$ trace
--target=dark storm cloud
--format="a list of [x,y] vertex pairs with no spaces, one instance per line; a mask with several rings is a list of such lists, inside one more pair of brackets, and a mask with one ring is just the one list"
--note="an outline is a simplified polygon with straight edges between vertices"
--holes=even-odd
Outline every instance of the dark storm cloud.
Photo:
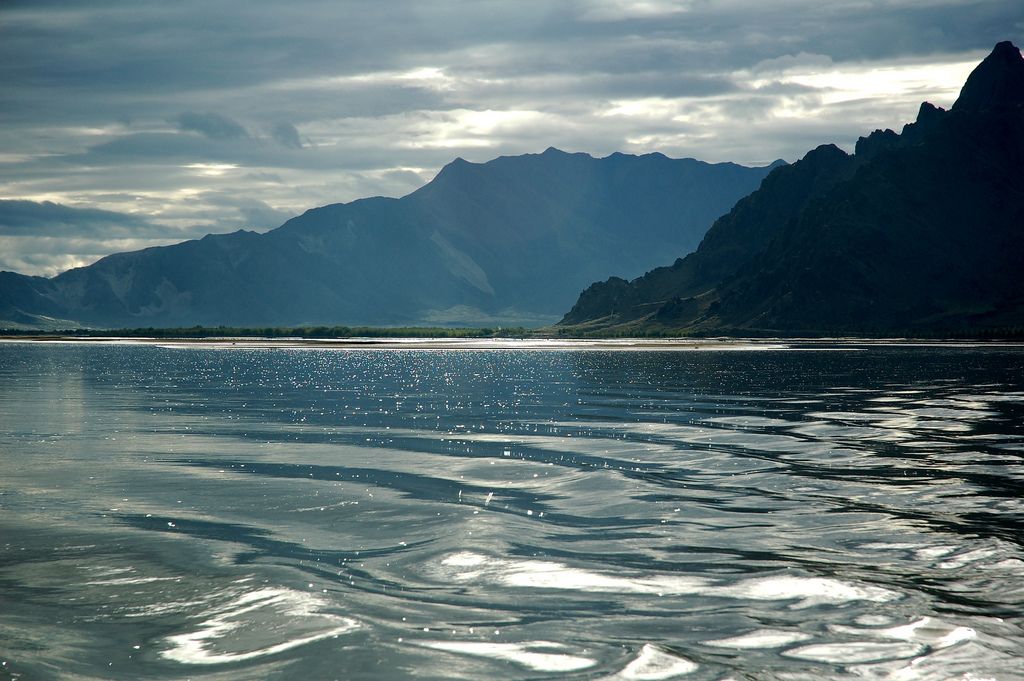
[[[477,161],[554,146],[602,155],[618,150],[748,162],[798,158],[808,149],[831,140],[847,147],[874,127],[898,127],[914,115],[921,98],[951,105],[965,64],[979,59],[999,40],[1022,41],[1024,22],[1019,0],[776,0],[428,0],[166,1],[149,0],[7,1],[0,10],[0,196],[98,207],[164,226],[174,234],[274,226],[275,221],[309,207],[371,194],[400,195],[415,188],[456,155]],[[82,229],[68,259],[101,252],[97,233]],[[63,262],[41,257],[19,262]]]

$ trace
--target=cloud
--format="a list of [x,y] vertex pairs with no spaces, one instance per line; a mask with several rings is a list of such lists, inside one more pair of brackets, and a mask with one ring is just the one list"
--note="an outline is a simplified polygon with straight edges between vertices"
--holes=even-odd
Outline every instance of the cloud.
[[224,150],[232,148],[231,144],[223,144],[224,139],[208,138],[213,144],[195,135],[167,132],[141,132],[117,136],[88,148],[84,153],[58,157],[66,163],[90,162],[109,163],[186,160],[205,160],[222,158],[225,154]]
[[232,224],[242,228],[258,231],[263,231],[277,227],[296,215],[297,212],[277,209],[265,202],[248,196],[240,196],[233,192],[227,191],[207,191],[194,197],[194,201],[205,208],[211,206],[215,207],[220,211],[234,211],[235,215],[231,218]]
[[263,202],[255,201],[246,205],[239,206],[238,209],[242,216],[244,225],[248,228],[260,231],[280,226],[295,214],[286,211],[278,210]]
[[[601,155],[619,151],[753,163],[797,158],[824,141],[851,148],[857,137],[877,127],[897,127],[912,119],[921,100],[949,107],[967,69],[1002,39],[1024,42],[1019,0],[852,0],[823,3],[810,0],[521,0],[517,2],[446,0],[296,0],[292,2],[115,0],[1,3],[0,87],[0,197],[93,208],[138,217],[135,224],[107,223],[143,239],[153,227],[186,233],[270,227],[276,219],[316,206],[376,194],[400,196],[416,188],[456,155],[475,161],[555,147]],[[95,256],[99,240],[81,251],[68,239],[66,255],[71,258]]]
[[214,113],[204,113],[187,112],[179,114],[177,118],[178,127],[183,131],[191,131],[196,132],[210,139],[219,140],[233,140],[248,137],[248,133],[244,127],[235,121],[225,116]]
[[88,264],[112,252],[176,243],[185,239],[199,236],[204,232],[178,229],[171,226],[158,224],[140,216],[92,208],[79,208],[46,201],[0,200],[0,269],[50,276],[69,268]]
[[177,243],[191,237],[165,238],[161,239],[139,237],[100,239],[89,239],[0,235],[0,271],[10,271],[38,276],[50,277],[72,268],[89,265],[112,253],[134,250]]
[[285,122],[277,122],[271,128],[270,133],[272,138],[281,145],[286,147],[299,149],[303,146],[297,129],[292,124]]
[[0,200],[0,234],[6,235],[59,237],[68,236],[131,234],[150,232],[154,229],[145,218],[114,212],[90,208],[76,208],[51,202],[37,202],[21,200]]
[[607,22],[643,18],[665,17],[689,11],[691,3],[683,0],[590,0],[584,4],[580,18],[584,21]]

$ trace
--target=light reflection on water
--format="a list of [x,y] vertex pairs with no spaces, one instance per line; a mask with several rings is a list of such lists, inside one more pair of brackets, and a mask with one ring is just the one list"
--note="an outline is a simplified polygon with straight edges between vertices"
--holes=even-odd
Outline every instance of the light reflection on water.
[[1024,521],[1024,350],[1019,348],[830,346],[819,351],[631,352],[284,349],[0,344],[0,663],[0,678],[419,678],[742,679],[1011,679],[1024,677]]

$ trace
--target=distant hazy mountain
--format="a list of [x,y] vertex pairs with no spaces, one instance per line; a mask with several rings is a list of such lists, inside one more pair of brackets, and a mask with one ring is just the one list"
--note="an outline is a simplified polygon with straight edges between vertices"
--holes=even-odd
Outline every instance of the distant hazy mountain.
[[634,277],[671,254],[692,251],[712,221],[757,187],[770,169],[672,159],[656,153],[643,156],[616,154],[601,159],[549,149],[542,154],[504,157],[479,165],[458,159],[443,168],[433,181],[402,199],[372,198],[314,209],[265,234],[241,231],[164,247],[111,255],[90,266],[67,271],[51,279],[0,272],[0,325],[67,325],[66,319],[87,325],[118,326],[353,324],[537,324],[555,322],[585,284],[612,271]]
[[561,323],[568,330],[640,331],[665,330],[754,333],[879,333],[965,331],[1024,326],[1024,60],[1016,47],[1004,41],[973,71],[950,112],[923,103],[916,122],[904,127],[901,135],[886,129],[859,140],[854,156],[830,145],[817,148],[792,165],[774,170],[757,190],[714,224],[695,253],[629,282],[616,277],[589,287]]

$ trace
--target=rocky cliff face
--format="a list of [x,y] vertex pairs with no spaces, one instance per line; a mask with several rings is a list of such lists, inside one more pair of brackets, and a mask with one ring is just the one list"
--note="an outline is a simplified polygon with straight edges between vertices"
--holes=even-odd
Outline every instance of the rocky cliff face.
[[1024,116],[1024,59],[1014,45],[1001,42],[970,76],[950,112],[924,103],[916,120],[899,133],[879,130],[860,140],[853,156],[831,146],[819,147],[791,166],[776,169],[757,190],[714,224],[695,253],[629,282],[613,279],[589,287],[560,324],[568,330],[589,331],[669,330],[744,333],[885,333],[1002,328],[1024,325]]

